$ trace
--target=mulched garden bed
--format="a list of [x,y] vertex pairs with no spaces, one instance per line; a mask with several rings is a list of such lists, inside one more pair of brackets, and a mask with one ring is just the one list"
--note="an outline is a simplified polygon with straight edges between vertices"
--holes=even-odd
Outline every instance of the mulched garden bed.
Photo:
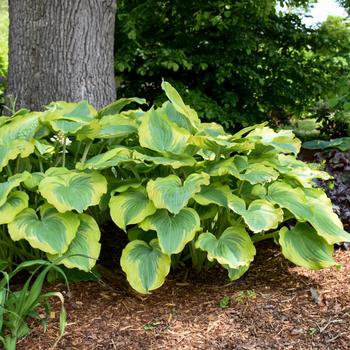
[[[278,249],[270,243],[263,242],[258,245],[258,254],[249,272],[238,281],[229,283],[223,270],[214,270],[199,276],[190,271],[182,271],[174,276],[169,276],[164,286],[147,296],[136,295],[130,290],[121,274],[117,272],[103,284],[90,282],[71,285],[71,297],[66,296],[66,306],[68,313],[68,323],[65,336],[59,343],[56,349],[68,350],[73,349],[88,350],[129,349],[250,349],[291,349],[295,350],[318,349],[350,349],[350,251],[336,251],[335,258],[343,267],[339,270],[335,268],[319,271],[309,271],[303,268],[293,266],[282,257]],[[48,331],[43,335],[41,326],[36,327],[28,338],[19,341],[18,350],[31,350],[50,349],[58,335],[58,323],[57,318],[50,322]],[[63,286],[58,285],[55,289],[64,290]]]

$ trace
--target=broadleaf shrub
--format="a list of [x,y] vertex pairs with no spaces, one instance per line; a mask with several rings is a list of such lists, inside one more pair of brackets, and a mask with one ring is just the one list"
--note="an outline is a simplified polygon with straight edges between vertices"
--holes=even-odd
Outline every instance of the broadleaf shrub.
[[130,241],[123,251],[120,263],[132,287],[143,294],[161,286],[171,267],[190,260],[197,270],[217,262],[223,266],[232,280],[239,278],[248,270],[256,252],[255,243],[272,237],[281,247],[283,255],[296,264],[313,269],[323,268],[336,264],[332,257],[333,243],[350,240],[324,191],[313,187],[315,178],[329,179],[329,175],[313,166],[296,159],[301,143],[290,130],[275,131],[263,124],[248,127],[234,134],[229,134],[218,124],[201,122],[195,110],[185,104],[175,89],[165,81],[161,86],[169,99],[160,107],[147,109],[124,109],[129,104],[145,104],[143,99],[124,99],[117,101],[98,112],[86,102],[75,103],[57,102],[50,104],[44,112],[19,111],[14,116],[0,118],[0,165],[1,169],[0,198],[0,210],[3,234],[9,234],[13,241],[26,240],[33,248],[40,249],[51,260],[59,260],[67,267],[89,271],[98,259],[100,250],[100,224],[111,218],[118,227],[127,233]]

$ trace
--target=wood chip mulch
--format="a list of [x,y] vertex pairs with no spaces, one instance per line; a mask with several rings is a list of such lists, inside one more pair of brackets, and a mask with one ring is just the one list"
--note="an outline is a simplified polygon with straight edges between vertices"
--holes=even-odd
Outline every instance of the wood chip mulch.
[[[218,269],[196,276],[193,272],[185,271],[169,277],[164,286],[147,296],[136,295],[127,286],[124,280],[120,278],[113,282],[108,280],[105,285],[94,282],[77,283],[71,286],[71,296],[65,295],[65,303],[68,313],[66,334],[55,348],[60,350],[159,349],[226,349],[249,350],[272,349],[314,350],[321,349],[350,349],[350,251],[337,251],[335,255],[336,261],[344,266],[340,269],[335,268],[319,271],[309,271],[303,268],[295,267],[284,259],[276,248],[263,242],[258,247],[258,254],[249,272],[238,281],[229,283],[222,271]],[[52,320],[45,335],[41,326],[36,327],[28,337],[19,341],[18,350],[50,350],[59,335],[57,313],[56,318]],[[63,285],[55,287],[59,290],[64,291]]]

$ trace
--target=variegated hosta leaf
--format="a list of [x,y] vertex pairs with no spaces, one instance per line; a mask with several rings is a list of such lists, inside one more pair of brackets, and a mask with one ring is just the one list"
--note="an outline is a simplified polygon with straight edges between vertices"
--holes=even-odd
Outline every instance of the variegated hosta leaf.
[[264,145],[274,147],[277,151],[287,153],[293,153],[295,156],[299,153],[301,145],[301,140],[297,139],[291,130],[281,130],[277,133],[272,129],[268,127],[259,127],[254,130],[247,135],[247,138],[252,139],[258,141]]
[[203,135],[197,134],[195,135],[191,135],[187,142],[190,144],[199,147],[199,148],[208,150],[213,151],[217,150],[221,148],[226,151],[232,149],[236,144],[229,141],[228,142],[229,136],[224,136],[212,137],[207,135]]
[[19,191],[15,191],[11,193],[8,195],[7,200],[1,207],[0,205],[0,224],[7,224],[13,221],[17,214],[21,212],[23,210],[28,207],[28,202],[29,198],[27,194],[24,192]]
[[22,182],[27,189],[31,190],[36,189],[39,185],[40,182],[45,178],[45,174],[41,172],[33,172],[35,173],[30,173],[30,176]]
[[144,114],[139,130],[139,141],[141,146],[159,152],[168,152],[176,154],[183,154],[187,146],[187,141],[190,135],[189,131],[179,127],[167,117],[168,116],[159,109],[157,110],[152,109]]
[[205,206],[211,204],[215,204],[226,208],[231,210],[240,215],[242,215],[246,210],[246,206],[244,200],[233,194],[229,186],[225,185],[221,185],[220,183],[213,183],[208,186],[202,187],[201,191],[193,197],[195,201],[201,205]]
[[187,204],[192,197],[201,190],[201,186],[210,184],[210,176],[204,172],[199,174],[195,173],[187,177],[185,181],[182,182],[178,176],[172,175],[162,178],[158,178],[154,180],[150,180],[147,185],[147,192],[149,197],[153,202],[156,208],[162,209],[166,209],[172,213],[175,214],[179,213]]
[[103,194],[107,192],[107,182],[104,176],[96,172],[87,173],[75,171],[70,171],[66,173],[55,175],[56,174],[46,176],[39,184],[39,190],[42,196],[60,212],[64,213],[65,211],[75,210],[81,213],[89,207],[98,204]]
[[122,109],[126,106],[132,103],[136,103],[141,105],[147,103],[145,99],[141,98],[134,97],[132,98],[122,98],[117,100],[106,106],[100,110],[99,109],[98,115],[101,117],[108,115],[115,115],[121,112]]
[[76,168],[80,170],[90,169],[97,170],[102,170],[113,166],[117,166],[121,163],[126,162],[131,160],[132,155],[132,151],[125,147],[120,146],[112,149],[104,153],[96,155],[88,160],[84,163],[80,163],[80,162],[76,164]]
[[256,251],[254,245],[251,240],[249,235],[245,230],[243,226],[237,226],[233,227],[228,227],[218,239],[211,232],[201,233],[196,242],[196,247],[207,252],[207,257],[209,261],[217,260],[222,265],[227,266],[233,269],[238,269],[239,267],[249,265],[251,261],[253,261]]
[[46,123],[49,123],[53,129],[57,132],[61,132],[66,135],[69,134],[74,134],[76,133],[85,126],[91,123],[97,116],[97,112],[87,101],[83,101],[79,103],[72,103],[60,101],[51,103],[48,107],[48,111],[41,116],[41,120]]
[[315,169],[310,168],[310,166],[305,166],[303,167],[297,168],[290,171],[285,174],[285,176],[287,176],[297,180],[302,186],[307,188],[311,188],[314,186],[316,177],[318,179],[328,180],[332,178],[327,172],[322,171]]
[[72,170],[70,170],[64,167],[51,167],[47,170],[46,171],[44,175],[47,177],[50,176],[50,177],[53,176],[63,175],[70,174]]
[[164,282],[170,270],[171,261],[170,257],[162,252],[156,239],[153,239],[148,245],[146,242],[139,240],[135,240],[127,244],[122,253],[121,260],[121,265],[122,269],[126,274],[128,281],[133,288],[140,293],[145,294],[149,293],[152,290],[159,288]]
[[178,111],[172,103],[168,101],[167,101],[162,105],[161,109],[168,117],[168,118],[178,126],[187,130],[191,133],[193,133],[197,131],[197,126],[186,116]]
[[120,192],[124,192],[130,189],[136,189],[140,187],[141,186],[141,182],[139,180],[131,178],[123,180],[121,180],[116,182],[112,192],[110,193],[114,194],[117,192],[122,193]]
[[350,234],[343,230],[343,226],[339,218],[333,211],[331,202],[321,189],[306,189],[294,188],[284,182],[276,182],[269,187],[269,197],[281,207],[287,209],[294,214],[299,221],[308,221],[316,230],[318,234],[322,237],[330,244],[346,241],[350,241]]
[[135,189],[130,189],[126,191],[111,197],[109,205],[110,209],[110,214],[112,219],[119,228],[125,230],[127,225],[132,224],[137,224],[143,221],[147,217],[155,213],[156,209],[154,205],[147,195],[146,191],[143,187],[139,187]]
[[288,184],[282,181],[278,181],[269,186],[268,190],[268,194],[269,198],[271,198],[273,202],[277,203],[281,208],[285,208],[289,210],[299,221],[307,221],[312,219],[312,212],[305,195],[301,188],[294,188]]
[[258,124],[251,126],[246,127],[242,129],[233,135],[232,135],[231,139],[233,140],[237,140],[242,138],[243,136],[244,135],[258,128],[261,128],[267,125],[268,122],[263,122],[265,123]]
[[213,163],[206,167],[206,171],[212,176],[216,176],[231,175],[243,181],[247,181],[252,184],[264,183],[269,182],[276,180],[279,175],[280,174],[271,167],[266,166],[263,164],[249,164],[246,156],[235,155],[235,156],[227,159],[218,161]]
[[277,179],[279,175],[280,174],[271,167],[266,166],[262,164],[256,164],[252,165],[250,164],[247,168],[245,172],[242,174],[240,174],[238,178],[242,180],[247,181],[253,185],[261,183],[260,184],[269,182],[273,181]]
[[250,230],[256,233],[263,231],[267,231],[278,227],[279,223],[283,221],[283,210],[280,208],[276,208],[269,202],[263,199],[258,199],[251,202],[247,210],[243,215],[244,220],[248,226]]
[[25,172],[14,175],[8,178],[6,182],[0,183],[0,207],[4,205],[6,202],[9,194],[12,190],[13,189],[20,185],[20,183],[21,183],[30,177],[30,173],[29,173],[25,171]]
[[289,230],[285,227],[280,230],[279,235],[279,242],[282,248],[282,254],[289,260],[297,265],[312,269],[320,269],[332,266],[336,264],[332,257],[333,251],[333,246],[329,244],[321,237],[317,233],[311,226],[306,223],[298,223],[293,229]]
[[166,155],[162,156],[153,156],[141,153],[137,151],[133,151],[133,159],[141,161],[146,164],[148,163],[160,165],[169,166],[175,169],[176,169],[187,166],[193,166],[196,164],[196,160],[193,157],[184,155],[180,155],[170,154],[167,157]]
[[80,141],[88,139],[92,140],[98,137],[99,132],[101,128],[101,126],[98,120],[96,119],[95,119],[90,122],[90,123],[85,125],[77,131],[76,135],[76,139],[79,141]]
[[23,115],[17,115],[10,118],[6,124],[1,126],[0,131],[0,139],[2,144],[8,144],[15,140],[23,140],[30,141],[34,136],[39,126],[39,118],[42,113],[36,112],[31,113],[27,113]]
[[250,266],[250,264],[247,265],[244,265],[239,267],[235,269],[229,267],[228,265],[224,266],[227,270],[228,272],[228,276],[231,282],[237,280],[245,274],[248,270]]
[[192,125],[195,127],[199,126],[201,122],[200,121],[198,117],[197,112],[190,107],[184,103],[181,97],[177,91],[167,82],[163,81],[161,85],[162,88],[176,110],[183,115],[188,118]]
[[206,167],[206,171],[212,176],[217,176],[232,175],[236,177],[238,177],[240,173],[246,169],[247,169],[248,165],[248,160],[246,156],[235,155],[235,156],[224,160],[220,160],[216,162],[210,162],[208,166]]
[[252,185],[248,182],[242,182],[240,188],[240,193],[245,200],[251,201],[257,199],[265,199],[267,194],[267,189],[264,185],[260,184]]
[[214,122],[210,122],[212,123],[201,123],[201,125],[199,127],[199,131],[201,134],[208,135],[214,137],[221,136],[226,134],[224,129],[223,126]]
[[200,219],[196,211],[190,208],[184,208],[177,215],[172,215],[166,210],[159,210],[153,215],[145,219],[139,226],[142,229],[146,231],[153,230],[157,232],[157,234],[162,252],[168,255],[180,253],[184,249],[185,245],[193,239],[196,233],[200,228]]
[[7,143],[1,144],[2,140],[0,142],[0,172],[8,164],[10,160],[18,159],[18,157],[23,158],[27,157],[35,151],[34,143],[27,141],[23,139],[15,139],[17,140],[12,140]]
[[40,210],[40,219],[34,210],[30,208],[25,209],[17,215],[13,221],[8,224],[8,229],[11,239],[15,241],[23,239],[27,240],[31,246],[50,254],[63,254],[68,248],[75,236],[79,225],[79,219],[76,214],[69,212],[62,214],[63,213],[58,213],[56,209],[48,205],[43,205]]
[[[100,231],[98,225],[94,219],[94,218],[86,214],[79,214],[78,216],[80,223],[76,234],[69,246],[67,251],[64,254],[63,260],[60,260],[60,264],[64,265],[68,268],[77,268],[87,272],[91,270],[95,265],[100,253],[101,244],[99,243],[100,237]],[[60,255],[49,255],[50,260],[54,260]]]
[[40,142],[37,140],[34,141],[35,148],[39,153],[40,155],[49,154],[53,154],[55,150],[54,146],[48,143]]
[[348,232],[344,231],[342,223],[338,216],[334,213],[331,201],[321,189],[312,188],[314,189],[303,189],[304,193],[305,193],[308,204],[312,211],[312,219],[308,220],[311,224],[316,230],[319,235],[323,238],[330,244],[338,243],[343,241],[350,242],[350,235]]
[[[267,162],[267,165],[274,167],[277,171],[286,176],[297,180],[303,187],[307,187],[311,188],[314,184],[314,179],[319,178],[319,179],[328,180],[332,178],[327,172],[317,169],[318,165],[308,164],[295,158],[294,156],[282,154],[278,154],[278,158],[274,157]],[[259,161],[259,159],[256,160]]]
[[138,129],[138,125],[135,120],[121,114],[116,115],[107,115],[101,118],[100,123],[101,128],[97,136],[99,138],[105,139],[114,138],[125,137],[131,134],[136,133]]

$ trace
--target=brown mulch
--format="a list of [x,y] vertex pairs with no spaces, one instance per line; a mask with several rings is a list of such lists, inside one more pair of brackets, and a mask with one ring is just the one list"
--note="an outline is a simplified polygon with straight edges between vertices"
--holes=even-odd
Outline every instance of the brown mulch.
[[[309,349],[350,349],[350,251],[338,251],[335,255],[336,260],[344,266],[339,270],[335,268],[319,271],[310,271],[292,265],[283,258],[278,249],[266,243],[258,245],[258,254],[249,272],[238,281],[229,283],[221,269],[197,276],[192,272],[181,272],[175,276],[170,276],[164,286],[147,296],[135,295],[120,277],[114,282],[109,281],[104,285],[91,282],[71,285],[71,298],[66,295],[66,306],[68,313],[68,323],[65,336],[58,344],[56,349],[68,350],[73,349],[85,350],[132,349],[231,349],[243,350],[278,349],[304,350]],[[47,333],[43,335],[41,326],[34,329],[28,338],[19,341],[18,350],[32,350],[51,349],[58,335],[58,323],[57,318],[50,322]],[[225,297],[229,302],[226,308],[220,307],[219,302]]]

